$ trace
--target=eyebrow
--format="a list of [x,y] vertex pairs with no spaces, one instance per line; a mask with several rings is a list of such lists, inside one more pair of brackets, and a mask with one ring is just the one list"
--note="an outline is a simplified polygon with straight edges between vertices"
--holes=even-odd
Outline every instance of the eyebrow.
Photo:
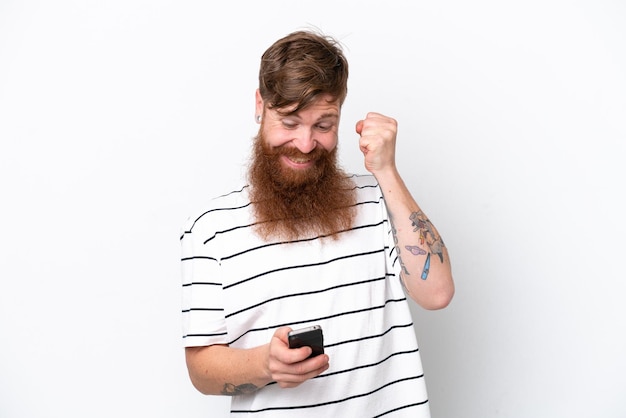
[[338,113],[334,112],[329,112],[321,115],[318,119],[318,120],[330,118],[337,118],[339,117]]
[[[330,112],[320,115],[315,121],[316,123],[321,121],[324,120],[331,119],[338,120],[339,118],[339,114],[335,112]],[[296,115],[296,117],[301,118],[299,115]]]
[[[320,115],[316,120],[317,121],[323,120],[326,119],[339,119],[339,113],[334,111],[330,111]],[[300,112],[295,112],[283,116],[286,117],[293,116],[301,119]]]

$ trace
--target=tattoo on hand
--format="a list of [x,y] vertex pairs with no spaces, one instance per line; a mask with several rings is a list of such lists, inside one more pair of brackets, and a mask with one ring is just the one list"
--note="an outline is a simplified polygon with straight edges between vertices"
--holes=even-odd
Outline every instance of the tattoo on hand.
[[234,396],[253,393],[259,389],[253,384],[249,383],[238,385],[227,383],[223,386],[222,395],[230,396]]

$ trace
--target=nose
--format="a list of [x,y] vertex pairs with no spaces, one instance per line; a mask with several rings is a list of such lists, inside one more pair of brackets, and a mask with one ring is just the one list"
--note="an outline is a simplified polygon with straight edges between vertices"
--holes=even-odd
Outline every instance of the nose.
[[298,131],[298,136],[293,140],[294,144],[299,151],[305,154],[309,153],[317,147],[317,141],[313,137],[313,132],[311,129],[303,128]]

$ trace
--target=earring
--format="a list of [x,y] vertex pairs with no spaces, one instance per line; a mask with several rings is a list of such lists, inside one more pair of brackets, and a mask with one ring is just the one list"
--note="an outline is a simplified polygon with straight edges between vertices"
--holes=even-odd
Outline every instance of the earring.
[[257,123],[260,123],[261,121],[261,115],[256,115],[255,119]]

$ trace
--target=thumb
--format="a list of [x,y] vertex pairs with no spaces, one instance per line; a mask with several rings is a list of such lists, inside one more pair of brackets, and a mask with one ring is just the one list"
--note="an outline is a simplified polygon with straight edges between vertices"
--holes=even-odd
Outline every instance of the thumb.
[[363,127],[364,122],[363,120],[359,120],[356,124],[356,130],[357,134],[361,135],[361,134]]
[[289,326],[284,326],[279,328],[274,332],[274,336],[283,342],[286,343],[288,342],[288,333],[292,330]]

